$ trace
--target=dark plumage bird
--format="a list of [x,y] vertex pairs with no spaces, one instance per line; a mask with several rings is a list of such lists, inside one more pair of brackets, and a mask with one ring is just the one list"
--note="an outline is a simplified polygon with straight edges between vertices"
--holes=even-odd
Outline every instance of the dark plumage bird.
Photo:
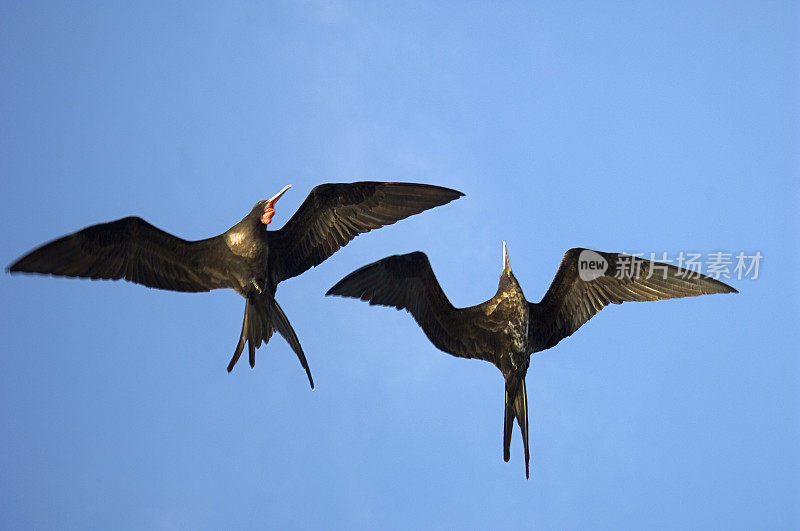
[[457,357],[482,359],[490,362],[500,369],[505,379],[504,460],[509,461],[511,436],[515,418],[521,430],[525,455],[526,477],[529,477],[528,411],[525,378],[532,353],[548,349],[570,335],[608,304],[630,301],[649,301],[737,291],[722,282],[666,264],[649,261],[622,254],[599,252],[577,248],[567,251],[548,291],[539,303],[529,303],[511,269],[504,241],[503,246],[503,266],[496,295],[484,303],[466,308],[454,308],[439,285],[426,255],[420,252],[391,256],[365,266],[348,275],[329,290],[326,294],[358,298],[373,304],[409,310],[434,346]]
[[24,272],[96,279],[123,279],[154,288],[187,292],[202,292],[220,288],[231,288],[246,298],[243,324],[238,344],[227,369],[231,371],[247,343],[251,368],[255,363],[255,350],[277,330],[294,350],[307,374],[312,390],[314,385],[306,358],[295,333],[274,296],[278,284],[319,264],[358,235],[454,200],[464,195],[456,190],[430,185],[406,183],[357,182],[324,184],[315,187],[289,221],[279,230],[267,231],[277,201],[290,186],[285,187],[271,199],[259,201],[241,221],[220,235],[199,241],[187,241],[162,231],[138,217],[130,217],[89,227],[46,244],[25,255],[7,269],[11,272]]

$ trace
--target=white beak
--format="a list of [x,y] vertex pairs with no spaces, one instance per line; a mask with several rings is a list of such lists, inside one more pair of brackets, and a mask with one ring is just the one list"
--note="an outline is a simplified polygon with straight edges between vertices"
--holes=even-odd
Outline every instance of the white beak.
[[292,185],[286,185],[284,188],[271,198],[267,201],[267,204],[271,205],[275,203],[291,186]]

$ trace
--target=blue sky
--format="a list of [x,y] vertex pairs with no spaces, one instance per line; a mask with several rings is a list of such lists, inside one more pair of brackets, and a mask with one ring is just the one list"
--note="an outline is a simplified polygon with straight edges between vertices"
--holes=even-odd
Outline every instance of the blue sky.
[[[135,214],[187,240],[219,234],[287,183],[294,186],[280,202],[273,222],[280,227],[317,183],[364,180],[428,182],[460,189],[467,197],[357,239],[322,265],[280,286],[277,295],[306,351],[317,386],[313,393],[289,346],[279,337],[258,351],[255,371],[240,363],[231,375],[224,372],[240,331],[244,300],[230,291],[182,295],[124,283],[0,275],[0,528],[410,527],[663,528],[797,528],[800,524],[800,369],[797,325],[800,216],[800,8],[793,2],[687,2],[349,3],[312,1],[276,3],[0,3],[0,258],[5,266],[39,243],[94,223]],[[528,376],[533,468],[526,482],[519,433],[513,438],[511,463],[502,462],[503,379],[489,363],[450,357],[433,348],[408,314],[322,294],[347,272],[390,254],[424,250],[452,303],[463,307],[487,300],[497,287],[503,239],[508,241],[511,264],[529,300],[540,300],[568,247],[647,252],[762,252],[759,279],[730,280],[741,294],[609,307],[557,347],[534,356]]]

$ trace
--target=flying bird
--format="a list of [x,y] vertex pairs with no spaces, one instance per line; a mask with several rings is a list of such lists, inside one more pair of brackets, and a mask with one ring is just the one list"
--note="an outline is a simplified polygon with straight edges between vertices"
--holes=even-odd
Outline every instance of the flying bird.
[[475,306],[456,309],[448,300],[436,278],[426,255],[420,251],[391,256],[367,265],[353,272],[334,285],[326,294],[359,298],[373,305],[389,306],[409,311],[432,343],[440,350],[458,357],[482,359],[495,365],[502,373],[505,380],[505,408],[503,438],[504,461],[509,462],[514,419],[521,430],[524,448],[526,477],[529,477],[528,405],[525,380],[531,354],[551,348],[574,332],[608,304],[630,301],[651,301],[718,293],[737,293],[735,289],[715,279],[666,264],[617,253],[610,253],[574,248],[566,252],[552,283],[540,303],[529,303],[511,269],[506,246],[503,241],[503,266],[497,291],[492,298]]
[[306,372],[312,390],[315,386],[306,357],[291,324],[275,299],[277,284],[318,265],[358,235],[454,200],[462,196],[462,192],[438,186],[408,183],[356,182],[323,184],[314,188],[288,222],[279,230],[267,231],[275,211],[275,204],[288,189],[288,185],[270,199],[257,202],[242,220],[219,236],[196,241],[187,241],[163,231],[138,217],[129,217],[88,227],[45,244],[27,254],[8,267],[6,271],[99,279],[123,279],[153,288],[185,292],[202,292],[222,288],[231,288],[246,298],[243,323],[238,343],[227,369],[231,371],[247,344],[251,368],[255,366],[255,351],[262,343],[267,343],[276,329],[292,348]]

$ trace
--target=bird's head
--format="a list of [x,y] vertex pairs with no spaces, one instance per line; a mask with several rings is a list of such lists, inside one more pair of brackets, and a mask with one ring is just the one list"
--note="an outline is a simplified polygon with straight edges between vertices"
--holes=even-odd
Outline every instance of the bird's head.
[[261,222],[265,225],[269,225],[275,213],[274,205],[281,197],[292,185],[287,185],[271,198],[263,202],[263,213],[261,216]]

